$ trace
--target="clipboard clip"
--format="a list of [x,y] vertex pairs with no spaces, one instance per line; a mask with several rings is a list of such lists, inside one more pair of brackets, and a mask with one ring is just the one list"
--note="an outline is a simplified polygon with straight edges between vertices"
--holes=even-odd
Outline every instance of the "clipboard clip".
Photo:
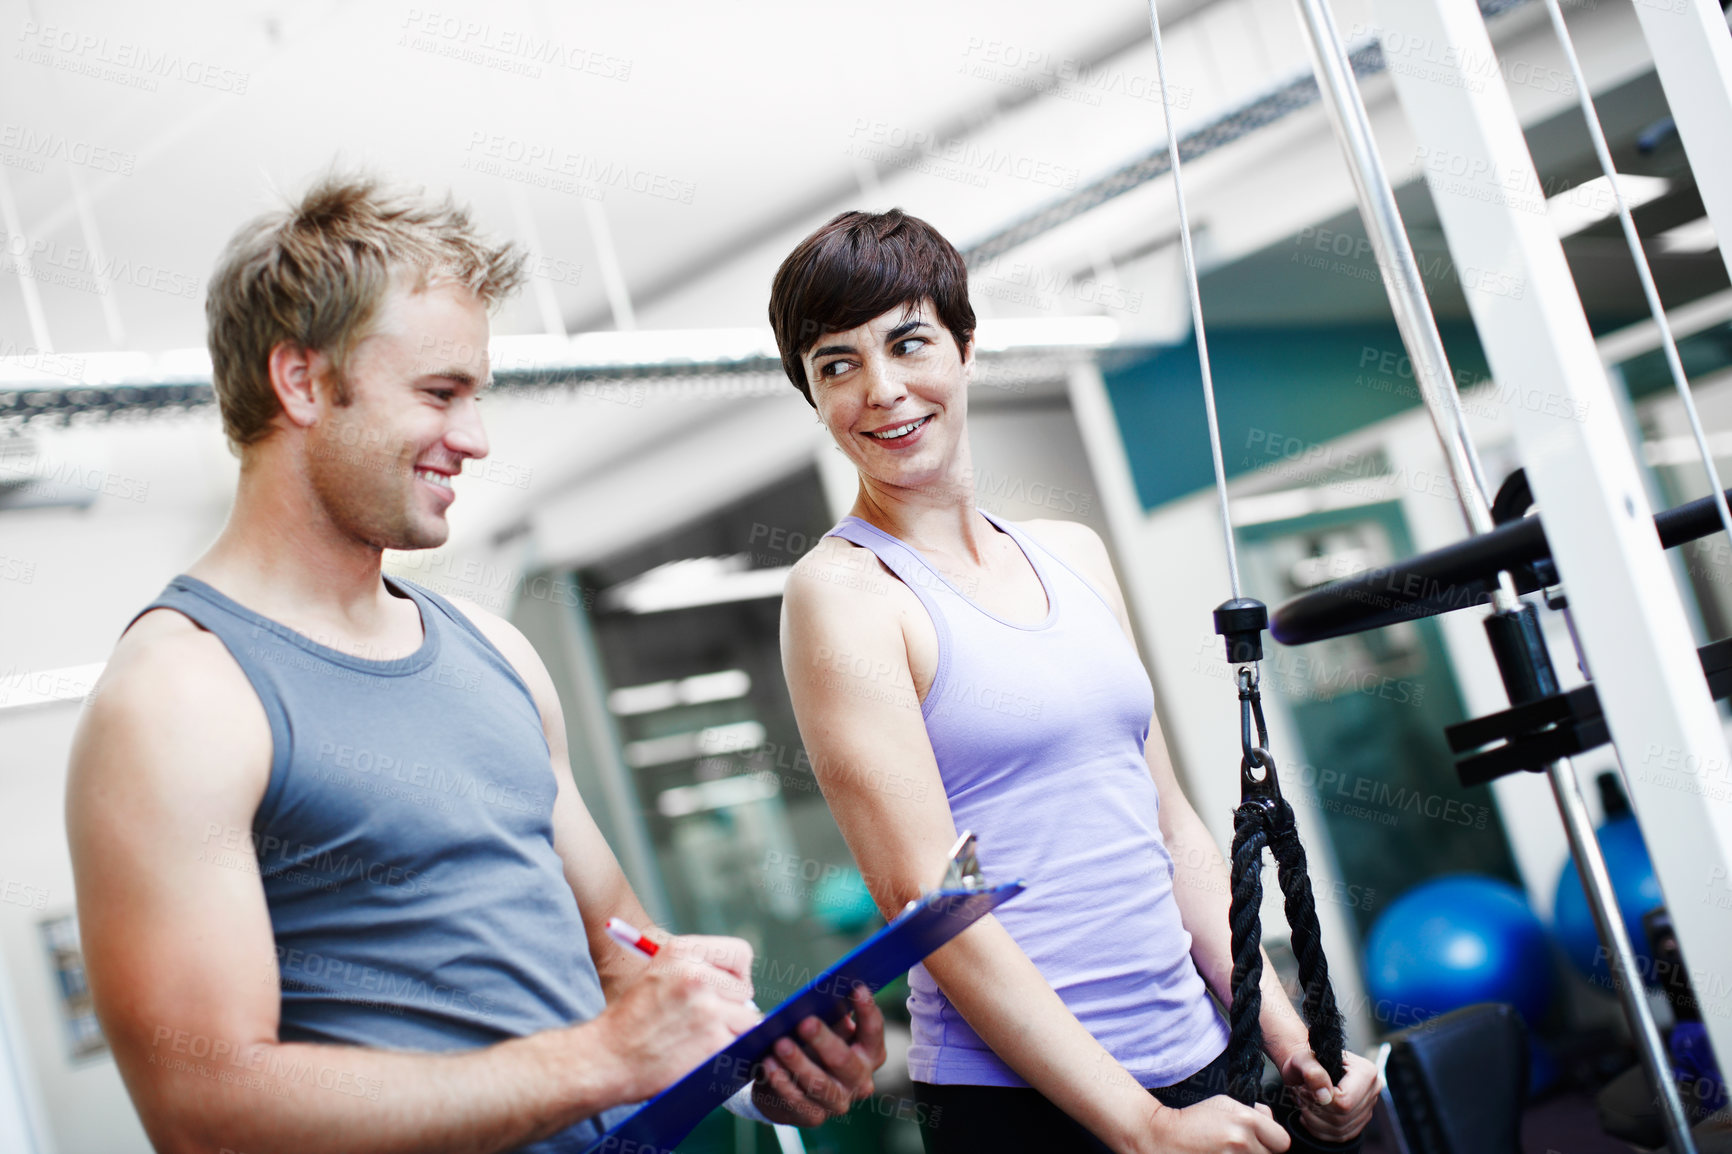
[[949,853],[945,870],[937,888],[944,890],[974,890],[984,888],[986,884],[978,859],[976,835],[971,831],[964,831]]

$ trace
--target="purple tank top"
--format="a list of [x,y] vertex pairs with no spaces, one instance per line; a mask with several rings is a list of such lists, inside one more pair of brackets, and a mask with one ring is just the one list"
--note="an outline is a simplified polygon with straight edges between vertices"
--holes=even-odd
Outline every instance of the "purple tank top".
[[[1225,1048],[1228,1033],[1189,955],[1191,943],[1173,894],[1174,867],[1158,827],[1158,795],[1143,755],[1154,698],[1146,672],[1111,608],[1090,583],[1024,533],[983,512],[1022,549],[1046,590],[1047,619],[1026,626],[1007,622],[977,605],[909,546],[860,519],[847,516],[831,533],[870,550],[920,598],[939,639],[937,669],[921,710],[957,828],[975,830],[988,879],[1026,879],[1029,889],[995,915],[1086,1029],[1147,1088],[1171,1085],[1202,1068]],[[1027,1085],[978,1037],[921,965],[910,972],[913,1043],[908,1059],[912,1078],[929,1084]]]

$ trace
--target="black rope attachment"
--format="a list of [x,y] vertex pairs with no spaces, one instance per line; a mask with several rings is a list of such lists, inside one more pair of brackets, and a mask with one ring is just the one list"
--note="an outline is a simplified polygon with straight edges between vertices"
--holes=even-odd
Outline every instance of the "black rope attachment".
[[1215,610],[1217,631],[1226,638],[1229,660],[1237,664],[1241,722],[1241,802],[1235,811],[1232,850],[1230,924],[1232,957],[1228,1093],[1246,1106],[1256,1102],[1262,1066],[1261,996],[1262,960],[1261,949],[1262,855],[1266,846],[1274,857],[1303,992],[1302,1009],[1312,1051],[1336,1084],[1343,1078],[1344,1025],[1328,975],[1306,857],[1291,806],[1281,795],[1276,763],[1270,752],[1255,662],[1261,659],[1261,631],[1268,618],[1263,603],[1238,597]]

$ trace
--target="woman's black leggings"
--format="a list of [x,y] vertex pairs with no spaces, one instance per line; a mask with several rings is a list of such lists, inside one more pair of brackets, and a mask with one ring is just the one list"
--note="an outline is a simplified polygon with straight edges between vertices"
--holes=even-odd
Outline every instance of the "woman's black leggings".
[[[1110,1153],[1108,1147],[1033,1088],[962,1085],[936,1085],[916,1082],[915,1087],[926,1154],[1000,1154],[1017,1151]],[[1354,1154],[1361,1149],[1363,1135],[1347,1143],[1325,1143],[1311,1136],[1299,1119],[1298,1108],[1290,1095],[1276,1091],[1264,1096],[1275,1117],[1293,1138],[1292,1154]],[[1228,1080],[1226,1053],[1180,1083],[1149,1091],[1164,1104],[1179,1109],[1225,1092]]]

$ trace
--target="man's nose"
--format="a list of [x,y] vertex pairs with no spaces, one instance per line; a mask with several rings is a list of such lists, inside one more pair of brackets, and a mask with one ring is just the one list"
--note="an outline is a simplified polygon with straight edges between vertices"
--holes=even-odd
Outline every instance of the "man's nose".
[[474,397],[467,397],[458,402],[454,409],[444,440],[452,451],[474,459],[488,456],[489,443],[480,414],[478,402]]

